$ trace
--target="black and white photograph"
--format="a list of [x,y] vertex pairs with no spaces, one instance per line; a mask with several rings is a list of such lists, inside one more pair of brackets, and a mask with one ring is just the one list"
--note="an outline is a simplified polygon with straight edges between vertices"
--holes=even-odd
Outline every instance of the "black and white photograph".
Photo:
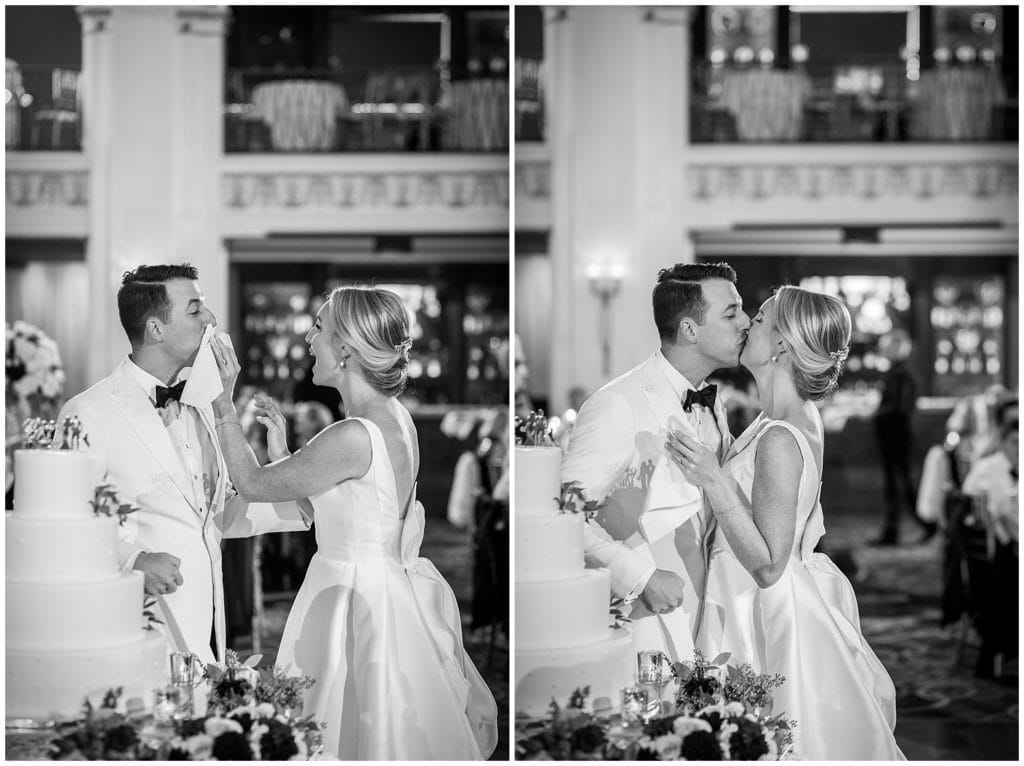
[[515,6],[514,289],[513,608],[515,759],[606,760],[1017,761],[1019,756],[1018,351],[1018,135],[1019,9],[994,5]]
[[510,399],[514,340],[510,310],[510,13],[508,5],[6,5],[5,511],[5,760],[295,760],[476,761],[509,759],[509,595]]

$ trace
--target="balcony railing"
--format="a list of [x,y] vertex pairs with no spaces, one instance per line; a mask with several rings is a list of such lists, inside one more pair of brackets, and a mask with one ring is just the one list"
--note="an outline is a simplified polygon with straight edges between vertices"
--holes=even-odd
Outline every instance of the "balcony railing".
[[508,149],[508,85],[504,79],[478,79],[450,82],[447,70],[438,68],[394,67],[383,69],[305,69],[297,70],[231,69],[227,74],[225,117],[225,152],[370,152],[447,151],[498,152]]
[[71,69],[32,67],[21,67],[8,59],[6,71],[5,116],[7,150],[54,151],[81,151],[82,121],[80,102],[80,72]]
[[702,62],[694,65],[691,107],[691,143],[866,142],[1017,142],[1017,95],[1008,96],[998,69],[992,66],[949,66],[921,71],[917,80],[909,80],[905,66],[858,64],[817,71],[729,66],[713,67]]

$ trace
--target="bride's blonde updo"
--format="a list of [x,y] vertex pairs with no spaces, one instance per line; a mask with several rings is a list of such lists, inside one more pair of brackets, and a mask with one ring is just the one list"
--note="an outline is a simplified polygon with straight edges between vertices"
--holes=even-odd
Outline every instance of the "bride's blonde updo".
[[334,289],[329,298],[329,314],[333,330],[331,341],[335,355],[339,360],[349,356],[349,363],[355,361],[368,383],[386,396],[397,396],[404,390],[408,374],[409,350],[412,344],[409,332],[409,314],[400,297],[391,291],[372,287],[345,286]]
[[825,398],[836,389],[849,349],[852,325],[848,310],[838,298],[792,286],[783,286],[775,293],[775,327],[781,336],[786,351],[791,357],[793,376],[797,391],[803,399],[817,401]]

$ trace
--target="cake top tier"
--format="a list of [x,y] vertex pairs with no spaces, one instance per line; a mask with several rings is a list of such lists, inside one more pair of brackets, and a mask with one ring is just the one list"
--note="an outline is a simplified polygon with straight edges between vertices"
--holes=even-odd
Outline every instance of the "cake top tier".
[[35,449],[31,450],[16,450],[14,458],[14,514],[18,516],[41,518],[79,518],[92,516],[94,512],[96,459],[87,453],[68,450]]
[[547,516],[559,513],[559,500],[561,485],[561,466],[562,454],[560,448],[553,446],[516,446],[514,450],[514,506],[516,516]]

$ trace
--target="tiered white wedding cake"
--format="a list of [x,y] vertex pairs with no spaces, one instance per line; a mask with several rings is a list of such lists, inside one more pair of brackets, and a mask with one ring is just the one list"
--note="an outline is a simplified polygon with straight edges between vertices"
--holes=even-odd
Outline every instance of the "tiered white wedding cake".
[[166,640],[159,632],[143,629],[143,573],[118,571],[116,519],[95,513],[90,503],[95,495],[93,458],[85,453],[66,450],[37,449],[16,451],[14,511],[6,513],[6,719],[30,718],[44,720],[80,717],[85,696],[101,696],[110,688],[123,687],[124,698],[141,697],[148,707],[155,689],[167,682],[168,668]]
[[583,542],[583,513],[559,512],[561,452],[557,447],[515,447],[515,577],[516,713],[532,716],[546,716],[552,699],[563,707],[577,688],[590,687],[591,701],[606,697],[617,708],[620,688],[633,684],[633,662],[629,629],[610,627],[610,577],[606,569],[585,569]]

